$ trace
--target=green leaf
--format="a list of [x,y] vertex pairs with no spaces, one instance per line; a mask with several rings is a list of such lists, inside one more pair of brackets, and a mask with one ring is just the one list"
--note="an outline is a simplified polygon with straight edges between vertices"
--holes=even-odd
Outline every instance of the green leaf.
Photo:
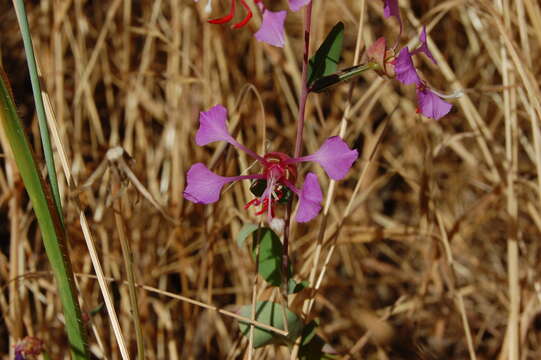
[[[254,330],[254,340],[253,345],[255,349],[270,344],[280,344],[285,345],[293,343],[296,338],[300,335],[303,325],[299,317],[294,313],[276,303],[267,301],[261,301],[256,303],[256,321],[269,325],[285,331],[284,318],[286,319],[288,332],[288,336],[283,336],[270,331],[255,327]],[[240,310],[240,315],[251,318],[252,310],[252,305],[245,305]],[[249,336],[249,332],[250,328],[249,324],[243,322],[239,322],[239,327],[243,336]]]
[[255,224],[249,223],[247,223],[242,227],[237,236],[237,245],[242,248],[248,236],[258,229],[259,226]]
[[330,360],[338,358],[335,354],[332,354],[325,351],[327,347],[325,342],[320,336],[316,335],[306,344],[301,345],[299,352],[299,360]]
[[328,34],[326,38],[314,55],[309,61],[308,74],[308,82],[307,80],[308,88],[316,80],[322,77],[336,72],[338,63],[341,55],[344,33],[344,25],[342,22],[338,22]]
[[302,335],[301,346],[303,346],[309,344],[316,335],[316,330],[319,325],[318,321],[314,320],[313,320],[306,324],[303,328],[302,332],[301,337]]
[[288,293],[290,294],[294,294],[299,292],[305,289],[309,285],[308,281],[303,281],[299,283],[297,283],[294,279],[290,278],[288,282]]
[[[257,231],[253,232],[253,245],[252,255],[255,262],[258,258],[258,272],[270,285],[276,286],[280,286],[282,282],[282,261],[283,247],[279,237],[274,231],[269,228],[261,228]],[[259,259],[257,256],[257,246],[259,243]]]
[[59,296],[63,306],[66,330],[70,346],[71,358],[75,360],[88,359],[88,352],[86,340],[86,333],[82,319],[74,283],[74,277],[69,256],[67,252],[66,234],[62,226],[59,213],[52,198],[51,191],[42,178],[34,157],[22,123],[17,114],[7,83],[7,76],[0,66],[0,122],[5,135],[10,144],[15,161],[29,197],[41,231],[45,249],[57,282]]
[[301,340],[299,354],[299,359],[304,360],[328,360],[336,358],[336,352],[328,345],[326,345],[325,341],[316,333],[319,323],[316,318],[303,327],[301,335]]

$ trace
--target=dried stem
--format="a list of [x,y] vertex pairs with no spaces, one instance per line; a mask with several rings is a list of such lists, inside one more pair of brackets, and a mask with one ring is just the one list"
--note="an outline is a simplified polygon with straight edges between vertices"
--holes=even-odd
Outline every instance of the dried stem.
[[122,217],[122,206],[121,197],[119,196],[120,190],[120,183],[119,174],[117,173],[115,177],[115,180],[112,184],[112,195],[115,199],[113,208],[115,221],[121,246],[124,263],[127,276],[128,289],[129,293],[130,311],[135,328],[137,348],[137,359],[145,359],[144,340],[139,313],[137,296],[135,284],[135,278],[133,266],[133,255],[129,241],[126,234],[124,221]]

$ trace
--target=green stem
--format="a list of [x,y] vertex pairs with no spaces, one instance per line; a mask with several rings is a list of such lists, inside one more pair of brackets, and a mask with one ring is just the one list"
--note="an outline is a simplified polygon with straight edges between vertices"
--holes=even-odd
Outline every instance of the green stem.
[[377,63],[370,62],[368,63],[355,66],[342,70],[330,75],[320,78],[314,82],[309,91],[318,93],[323,91],[329,88],[337,85],[343,82],[351,80],[359,76],[364,72],[368,70],[376,70],[380,68]]

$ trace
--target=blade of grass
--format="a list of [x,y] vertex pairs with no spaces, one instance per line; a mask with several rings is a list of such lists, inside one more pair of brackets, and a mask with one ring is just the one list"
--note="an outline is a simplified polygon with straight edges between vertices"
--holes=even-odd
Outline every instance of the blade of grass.
[[50,189],[41,177],[28,140],[21,122],[17,114],[8,85],[7,78],[2,68],[0,68],[0,122],[11,147],[15,160],[34,210],[41,231],[46,252],[58,283],[58,290],[63,306],[66,330],[70,345],[70,351],[74,360],[83,359],[88,359],[88,352],[86,340],[86,334],[83,324],[75,290],[74,278],[69,257],[68,258],[65,234],[58,212],[51,197]]
[[39,78],[40,77],[34,53],[32,40],[23,0],[13,0],[22,37],[28,66],[32,87],[41,138],[48,175],[49,182],[51,187],[54,201],[62,226],[64,225],[62,208],[53,154],[45,110]]

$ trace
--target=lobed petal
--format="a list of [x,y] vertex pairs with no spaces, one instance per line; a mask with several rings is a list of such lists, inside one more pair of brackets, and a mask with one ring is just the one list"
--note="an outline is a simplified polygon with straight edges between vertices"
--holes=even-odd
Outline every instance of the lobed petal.
[[284,11],[273,12],[268,10],[264,10],[262,23],[260,29],[254,34],[255,38],[259,41],[264,42],[277,47],[283,47],[285,43],[285,35],[284,24],[287,12],[288,11],[282,10]]
[[205,112],[200,112],[200,118],[199,116],[200,125],[195,137],[196,145],[203,146],[216,141],[224,141],[231,142],[232,138],[227,128],[227,109],[221,105],[217,105]]
[[415,54],[421,52],[425,54],[428,57],[435,63],[433,64],[437,64],[437,63],[431,52],[428,47],[427,41],[426,26],[423,26],[423,28],[419,38],[421,44],[413,53]]
[[289,6],[291,10],[295,12],[299,10],[310,2],[312,0],[289,0]]
[[400,52],[396,59],[394,61],[394,68],[397,80],[406,85],[413,84],[420,84],[421,82],[414,65],[412,59],[409,49],[405,46]]
[[296,216],[296,221],[301,223],[310,221],[317,216],[321,209],[321,204],[323,197],[322,193],[317,177],[314,173],[308,173],[305,180],[300,196],[298,210]]
[[419,110],[424,116],[438,120],[442,117],[448,114],[452,107],[453,106],[442,99],[436,94],[426,87],[417,88],[418,106]]
[[231,180],[229,179],[218,175],[209,170],[203,163],[195,163],[189,170],[187,174],[187,185],[183,193],[185,198],[190,201],[196,203],[208,204],[213,203],[219,200],[222,187]]

